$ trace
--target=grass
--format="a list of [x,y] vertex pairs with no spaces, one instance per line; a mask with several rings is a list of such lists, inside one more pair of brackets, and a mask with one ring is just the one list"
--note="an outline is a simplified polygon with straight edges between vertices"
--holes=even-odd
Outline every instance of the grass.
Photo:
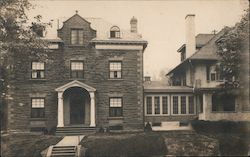
[[29,133],[10,133],[12,134],[7,134],[1,135],[1,156],[4,157],[41,157],[40,153],[49,146],[57,143],[63,138],[61,137],[52,136],[46,135],[40,135]]
[[81,141],[81,145],[88,149],[86,151],[86,157],[111,156],[109,157],[116,156],[128,157],[131,156],[143,156],[147,157],[152,156],[163,156],[168,153],[165,145],[164,138],[160,135],[162,134],[152,133],[106,133],[104,134],[99,134],[91,135]]

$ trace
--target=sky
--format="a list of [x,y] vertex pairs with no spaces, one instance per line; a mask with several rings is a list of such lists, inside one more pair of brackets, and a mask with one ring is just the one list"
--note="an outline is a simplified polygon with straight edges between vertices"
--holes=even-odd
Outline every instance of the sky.
[[105,1],[101,0],[95,1],[79,0],[75,1],[71,0],[29,0],[34,5],[34,9],[29,10],[28,15],[30,19],[39,14],[42,15],[44,21],[47,22],[51,20],[57,21],[57,19],[66,19],[74,15],[76,10],[78,10],[78,14],[83,17],[95,17],[102,18],[107,21],[115,24],[124,29],[130,29],[130,20],[134,15],[138,20],[138,32],[142,35],[143,39],[148,41],[148,45],[144,53],[144,75],[151,76],[153,80],[160,79],[160,73],[165,73],[180,63],[180,54],[176,51],[181,45],[185,43],[185,16],[188,14],[195,14],[195,30],[196,34],[203,33],[210,33],[214,30],[220,31],[225,26],[232,26],[239,21],[244,11],[248,6],[248,0],[167,0],[155,1],[151,0],[145,1],[140,0],[134,1],[130,0],[124,1]]

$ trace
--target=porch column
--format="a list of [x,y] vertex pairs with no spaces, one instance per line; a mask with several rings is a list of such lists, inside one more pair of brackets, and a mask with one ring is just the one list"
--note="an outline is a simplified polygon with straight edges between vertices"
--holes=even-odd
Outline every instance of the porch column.
[[91,127],[95,127],[96,126],[95,119],[95,93],[94,92],[90,92],[90,99],[91,97],[90,104],[90,125]]
[[57,127],[63,127],[64,126],[64,122],[63,107],[63,92],[58,92],[58,122]]

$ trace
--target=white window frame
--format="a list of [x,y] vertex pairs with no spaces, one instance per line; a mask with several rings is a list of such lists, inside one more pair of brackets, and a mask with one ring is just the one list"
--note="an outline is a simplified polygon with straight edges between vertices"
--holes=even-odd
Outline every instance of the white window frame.
[[[197,106],[196,108],[195,96],[191,94],[175,94],[171,95],[171,115],[175,115],[176,117],[176,115],[180,116],[191,115],[196,115],[196,110]],[[185,96],[186,98],[186,114],[181,114],[181,96]],[[178,114],[174,114],[173,111],[173,98],[174,96],[178,96]],[[193,114],[189,114],[189,96],[193,96],[194,102],[194,112]]]
[[[145,104],[144,102],[144,112],[146,116],[165,116],[170,115],[170,95],[168,94],[161,94],[153,95],[155,94],[151,94],[149,95],[145,95],[144,100]],[[155,97],[159,97],[160,99],[160,114],[155,114],[155,103],[154,101]],[[163,114],[163,110],[162,97],[165,96],[167,97],[168,112],[167,114]],[[152,97],[152,114],[147,114],[147,97]]]

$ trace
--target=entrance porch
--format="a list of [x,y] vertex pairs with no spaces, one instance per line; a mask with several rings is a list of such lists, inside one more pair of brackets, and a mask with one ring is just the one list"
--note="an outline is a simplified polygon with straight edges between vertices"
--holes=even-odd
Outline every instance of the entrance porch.
[[56,90],[58,94],[58,110],[57,127],[74,126],[86,126],[95,127],[96,125],[95,118],[96,120],[95,99],[95,93],[96,89],[76,80],[73,81],[68,83],[54,90]]

